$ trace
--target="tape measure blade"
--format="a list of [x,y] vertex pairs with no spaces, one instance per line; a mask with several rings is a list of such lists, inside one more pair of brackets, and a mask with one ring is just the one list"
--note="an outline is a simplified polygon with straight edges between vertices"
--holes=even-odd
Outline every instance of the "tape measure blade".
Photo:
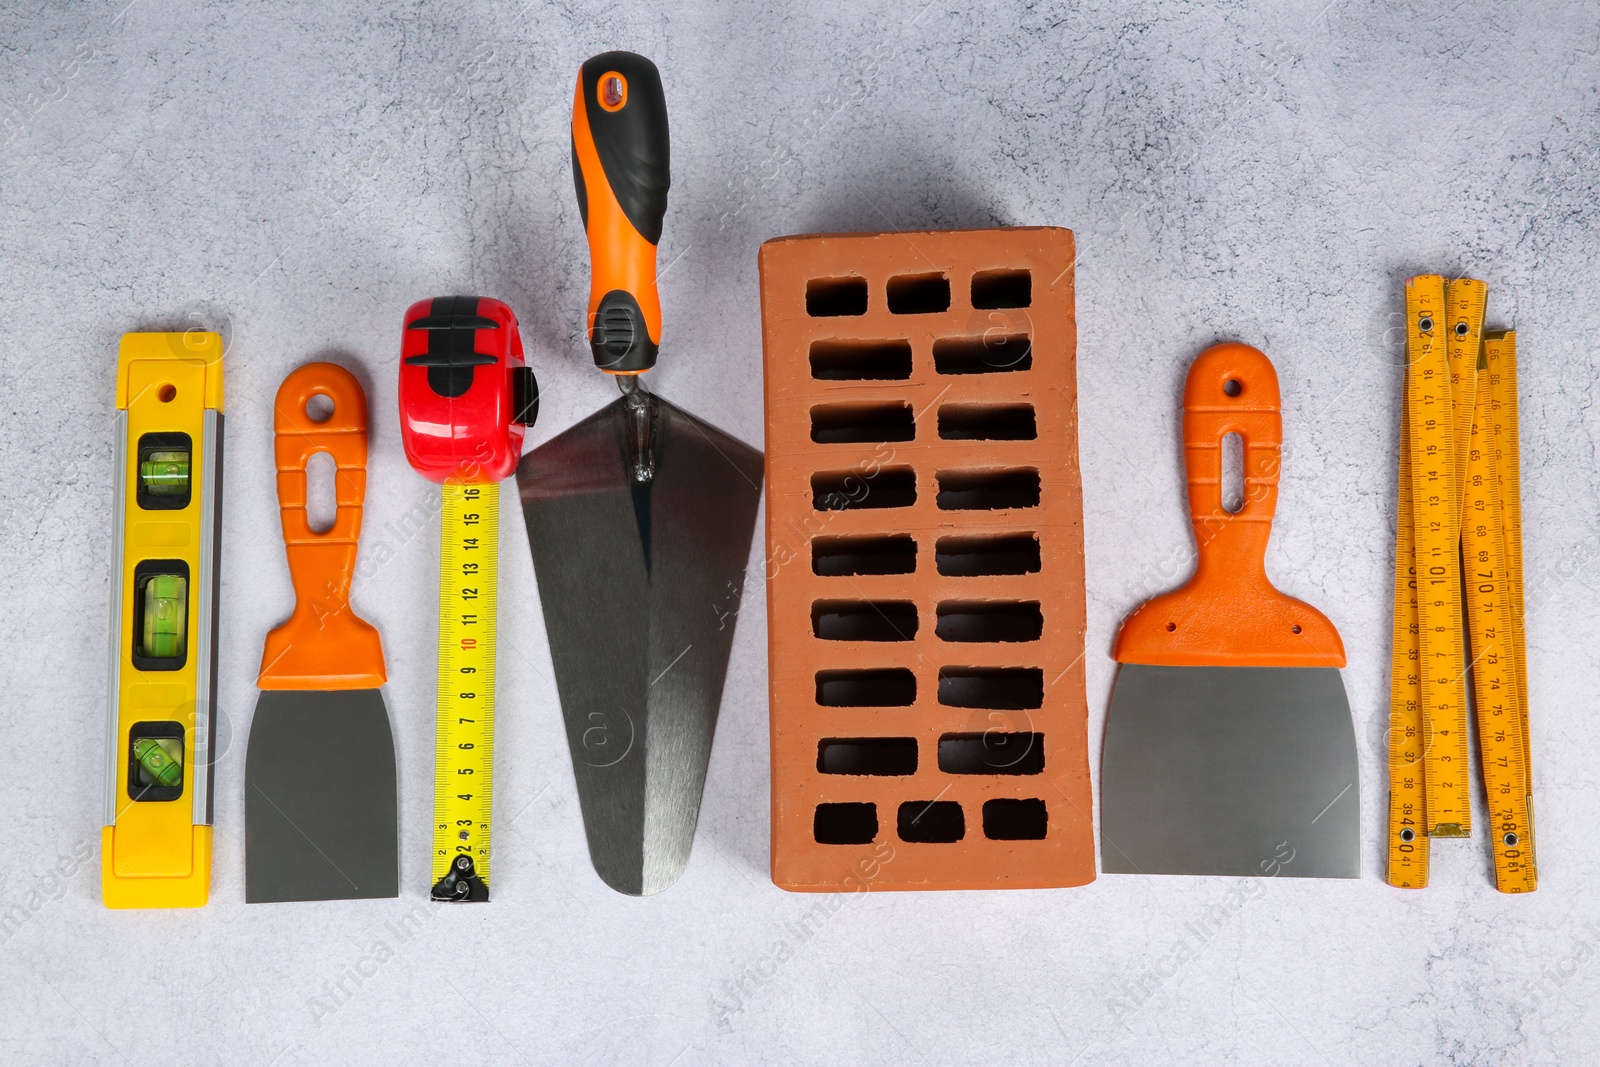
[[1426,834],[1426,797],[1423,778],[1421,692],[1418,658],[1418,626],[1415,560],[1412,532],[1411,470],[1406,430],[1402,414],[1394,577],[1394,616],[1391,669],[1391,701],[1389,747],[1390,801],[1387,883],[1398,888],[1423,888],[1428,882],[1429,840]]
[[[441,528],[436,771],[432,869],[435,899],[487,900],[490,880],[493,766],[493,741],[498,559],[498,484],[444,483]],[[455,897],[440,898],[440,886],[454,873],[461,874],[456,865],[463,856],[471,861],[465,872],[479,883]]]
[[1419,654],[1422,674],[1426,813],[1430,836],[1461,837],[1470,834],[1470,760],[1467,733],[1464,647],[1462,626],[1459,542],[1461,498],[1455,466],[1455,416],[1444,335],[1446,318],[1444,278],[1434,274],[1407,279],[1408,359],[1405,402],[1411,459],[1419,620]]

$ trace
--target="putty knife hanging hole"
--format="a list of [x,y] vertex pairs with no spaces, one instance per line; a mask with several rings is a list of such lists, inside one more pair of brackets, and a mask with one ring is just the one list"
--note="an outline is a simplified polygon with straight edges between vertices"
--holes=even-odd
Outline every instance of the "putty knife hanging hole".
[[1242,391],[1242,383],[1236,379],[1230,378],[1224,383],[1223,388],[1225,395],[1232,397],[1236,397],[1240,395]]
[[1221,448],[1220,499],[1223,510],[1229,514],[1236,514],[1242,510],[1245,500],[1244,444],[1242,436],[1235,431],[1223,435]]
[[318,451],[307,462],[305,471],[306,483],[306,520],[313,533],[324,533],[331,529],[337,516],[337,491],[336,486],[337,466],[333,457],[325,451]]
[[314,422],[321,423],[325,422],[332,416],[334,409],[333,401],[327,395],[319,393],[311,396],[307,401],[305,407],[305,412],[308,418]]

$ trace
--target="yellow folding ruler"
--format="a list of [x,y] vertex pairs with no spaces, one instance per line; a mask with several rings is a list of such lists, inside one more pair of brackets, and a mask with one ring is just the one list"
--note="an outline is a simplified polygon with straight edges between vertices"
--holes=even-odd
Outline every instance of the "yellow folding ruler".
[[1429,839],[1471,836],[1471,786],[1466,683],[1470,671],[1495,859],[1496,886],[1507,893],[1535,889],[1523,619],[1514,332],[1483,334],[1486,285],[1429,274],[1406,281],[1407,363],[1400,461],[1391,690],[1389,884],[1414,889],[1428,884]]

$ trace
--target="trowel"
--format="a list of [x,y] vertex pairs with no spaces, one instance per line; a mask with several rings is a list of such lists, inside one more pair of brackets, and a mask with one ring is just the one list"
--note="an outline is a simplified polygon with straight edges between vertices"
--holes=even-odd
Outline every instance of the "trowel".
[[[1147,602],[1124,621],[1113,650],[1120,665],[1107,720],[1102,769],[1101,826],[1102,870],[1119,873],[1357,878],[1360,872],[1358,757],[1351,713],[1339,670],[1346,663],[1342,641],[1331,621],[1314,607],[1278,591],[1265,573],[1265,555],[1276,505],[1283,439],[1279,385],[1274,368],[1263,352],[1244,344],[1226,343],[1210,347],[1191,364],[1184,392],[1183,437],[1190,509],[1197,551],[1196,570],[1186,585]],[[1243,464],[1237,500],[1224,496],[1224,440],[1233,434],[1239,437]]]
[[668,130],[663,85],[653,62],[620,50],[585,61],[577,79],[572,130],[574,177],[592,261],[587,333],[595,364],[618,381],[620,398],[523,457],[517,475],[591,858],[602,880],[621,893],[647,896],[669,887],[681,875],[690,855],[758,507],[763,473],[762,453],[648,391],[642,380],[659,354],[662,315],[656,280],[656,258],[669,184]]

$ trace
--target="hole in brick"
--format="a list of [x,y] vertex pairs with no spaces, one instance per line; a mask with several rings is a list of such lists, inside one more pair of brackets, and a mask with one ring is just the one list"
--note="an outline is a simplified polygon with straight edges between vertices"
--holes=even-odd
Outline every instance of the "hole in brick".
[[948,310],[951,300],[949,279],[943,274],[900,275],[889,280],[887,291],[889,311],[893,314],[904,315],[936,313]]
[[826,739],[819,742],[817,770],[824,774],[864,776],[904,776],[914,774],[917,768],[917,743],[915,738],[861,738],[857,739]]
[[812,621],[814,635],[821,640],[890,642],[913,640],[918,628],[918,616],[915,604],[908,601],[820,601],[813,604]]
[[1028,710],[1041,708],[1043,700],[1042,668],[1012,668],[946,667],[939,670],[939,704],[955,707],[995,710]]
[[1042,633],[1042,614],[1038,602],[985,601],[981,602],[942,602],[937,609],[936,635],[942,640],[952,642],[1026,642],[1038,640]]
[[971,775],[1031,775],[1041,773],[1044,767],[1043,734],[1028,732],[1004,733],[990,730],[983,733],[963,734],[947,734],[941,737],[938,746],[938,767],[944,773]]
[[878,827],[875,803],[823,803],[816,806],[814,818],[814,838],[818,843],[847,845],[871,843],[876,836]]
[[913,538],[907,535],[887,536],[833,537],[819,537],[812,542],[813,573],[824,576],[898,574],[915,573],[917,546]]
[[810,365],[812,378],[822,380],[900,380],[910,378],[912,370],[912,355],[910,342],[873,340],[859,341],[832,340],[814,342],[810,349]]
[[1038,537],[1030,534],[982,537],[944,537],[936,541],[936,567],[939,574],[946,576],[974,577],[1038,573],[1042,567]]
[[973,276],[971,286],[972,306],[976,309],[1028,308],[1031,304],[1031,273],[1027,270],[1012,270],[1003,269],[979,272]]
[[887,468],[870,475],[864,471],[820,472],[812,475],[813,507],[820,511],[909,507],[916,502],[916,474],[911,468]]
[[1043,840],[1047,837],[1048,819],[1046,805],[1042,799],[995,799],[984,802],[982,811],[984,837],[996,840]]
[[854,277],[809,279],[806,288],[807,315],[814,317],[858,316],[866,313],[868,298],[868,284],[864,278]]
[[1022,334],[986,334],[981,336],[944,338],[935,341],[933,348],[935,370],[941,374],[954,375],[1025,371],[1031,369],[1031,338]]
[[897,825],[898,835],[903,841],[917,843],[949,843],[962,840],[965,834],[964,814],[960,803],[952,801],[910,801],[901,804],[898,810]]
[[880,443],[912,441],[915,435],[915,424],[911,404],[899,402],[884,404],[839,404],[818,406],[811,409],[812,427],[812,441],[819,443]]
[[912,671],[906,667],[818,671],[816,675],[816,700],[819,705],[829,707],[908,707],[914,705],[916,698],[916,679]]
[[1038,507],[1040,500],[1040,479],[1037,469],[966,471],[939,472],[937,505],[940,510],[997,510]]
[[938,433],[943,440],[1033,440],[1037,438],[1037,428],[1034,408],[1027,404],[1010,405],[950,405],[941,408],[938,415]]

